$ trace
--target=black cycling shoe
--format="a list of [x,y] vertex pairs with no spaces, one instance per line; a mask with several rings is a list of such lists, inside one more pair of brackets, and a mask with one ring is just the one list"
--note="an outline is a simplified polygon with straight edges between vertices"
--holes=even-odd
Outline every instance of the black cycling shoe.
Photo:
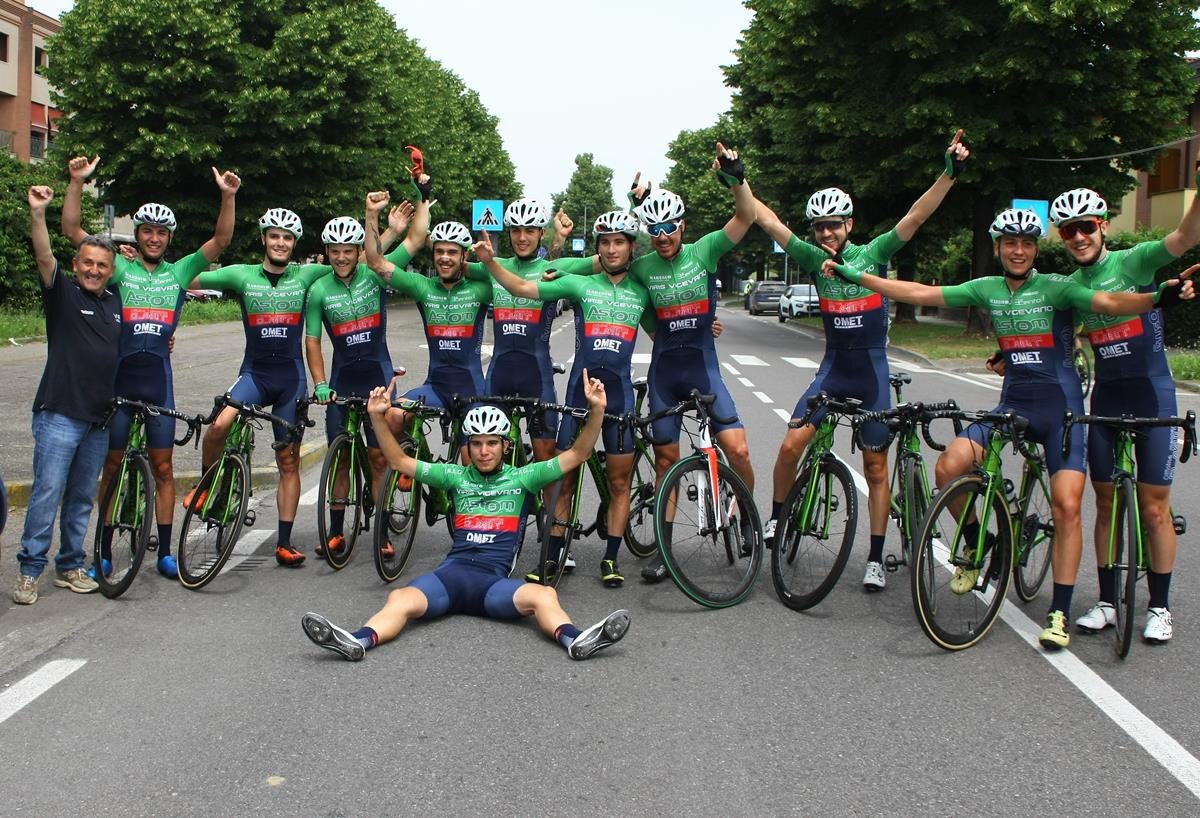
[[643,567],[641,571],[641,575],[646,582],[653,583],[657,583],[662,581],[668,577],[668,572],[664,563],[660,557],[655,557],[652,562]]

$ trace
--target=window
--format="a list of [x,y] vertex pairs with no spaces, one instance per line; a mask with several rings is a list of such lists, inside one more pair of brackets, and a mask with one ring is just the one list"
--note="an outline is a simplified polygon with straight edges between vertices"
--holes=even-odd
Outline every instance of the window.
[[43,48],[35,46],[34,51],[34,70],[36,74],[41,75],[47,64],[46,53]]
[[1181,189],[1181,174],[1183,158],[1181,148],[1169,148],[1159,159],[1154,169],[1148,177],[1147,190],[1150,195]]
[[40,131],[31,131],[30,138],[30,159],[42,159],[45,157],[46,145],[46,134]]
[[8,62],[8,56],[9,34],[0,32],[0,62]]

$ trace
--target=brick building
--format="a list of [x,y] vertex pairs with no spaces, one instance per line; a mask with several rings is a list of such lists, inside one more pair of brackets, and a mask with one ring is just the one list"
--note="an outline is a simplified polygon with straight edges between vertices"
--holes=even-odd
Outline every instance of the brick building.
[[23,161],[37,161],[43,158],[57,131],[56,123],[61,113],[51,105],[50,86],[41,74],[46,62],[46,41],[61,29],[58,20],[27,7],[22,0],[0,0],[0,150],[7,150]]

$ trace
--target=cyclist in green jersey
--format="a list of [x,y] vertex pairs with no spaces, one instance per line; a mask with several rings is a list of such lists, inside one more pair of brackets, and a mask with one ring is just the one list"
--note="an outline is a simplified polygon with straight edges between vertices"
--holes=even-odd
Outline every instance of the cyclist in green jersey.
[[[889,305],[886,298],[841,281],[820,276],[821,264],[832,255],[859,269],[885,269],[889,260],[909,241],[941,204],[970,155],[958,129],[944,155],[945,169],[893,229],[860,246],[848,241],[854,224],[852,199],[837,187],[814,192],[805,208],[812,227],[812,242],[800,240],[761,200],[756,203],[757,223],[796,261],[800,269],[811,277],[819,292],[827,348],[818,372],[795,406],[793,420],[803,418],[809,398],[822,390],[840,398],[858,398],[869,411],[890,408],[889,370],[887,359]],[[885,587],[883,552],[891,501],[888,480],[887,449],[878,452],[862,448],[864,473],[868,486],[870,544],[863,580],[864,589],[877,592]],[[783,501],[795,478],[797,465],[823,416],[823,412],[801,429],[787,429],[774,465],[771,516],[764,529],[764,539],[772,543]],[[879,423],[863,429],[870,445],[883,444],[885,431]]]
[[[213,235],[194,252],[172,263],[164,260],[177,226],[172,210],[158,203],[143,204],[134,214],[134,235],[141,258],[133,260],[117,255],[112,281],[119,286],[122,302],[121,351],[116,383],[116,395],[170,408],[175,408],[170,349],[188,285],[226,250],[233,236],[236,196],[241,183],[236,173],[211,170],[222,200]],[[177,577],[177,564],[171,548],[175,493],[173,465],[175,419],[159,415],[147,420],[148,452],[155,483],[158,571],[169,578]],[[101,158],[73,157],[68,164],[70,179],[64,203],[62,231],[77,247],[88,234],[81,226],[80,205],[84,182],[94,171]],[[110,424],[109,447],[101,482],[102,488],[121,464],[133,410],[121,409]],[[102,554],[111,542],[112,529],[102,531]]]
[[[1145,315],[1110,317],[1085,312],[1080,316],[1094,352],[1095,378],[1091,398],[1091,413],[1104,416],[1164,417],[1177,415],[1175,383],[1166,358],[1164,316],[1159,309]],[[1124,250],[1110,251],[1105,244],[1109,229],[1107,202],[1091,189],[1079,188],[1058,196],[1051,205],[1050,215],[1069,253],[1080,266],[1071,277],[1089,288],[1108,291],[1152,291],[1157,271],[1200,243],[1200,199],[1194,198],[1176,229],[1161,240],[1144,242]],[[1178,428],[1145,429],[1137,438],[1137,487],[1140,511],[1147,530],[1151,565],[1147,575],[1149,602],[1143,638],[1150,643],[1164,643],[1173,637],[1173,619],[1169,606],[1169,591],[1178,543],[1171,514],[1170,487],[1174,477]],[[1107,555],[1113,497],[1112,468],[1112,430],[1092,426],[1088,436],[1088,457],[1097,509],[1094,532],[1100,601],[1075,623],[1080,631],[1092,634],[1115,624],[1116,589],[1113,569],[1103,567]]]
[[[823,274],[837,276],[897,300],[921,306],[976,306],[989,311],[1007,364],[999,411],[1014,411],[1030,420],[1026,438],[1043,446],[1050,476],[1052,512],[1055,528],[1052,561],[1054,584],[1053,597],[1040,643],[1050,651],[1067,647],[1070,605],[1080,561],[1082,540],[1080,509],[1085,476],[1081,430],[1076,427],[1070,459],[1061,456],[1063,410],[1082,412],[1082,397],[1073,363],[1073,309],[1111,315],[1127,315],[1150,311],[1157,305],[1193,296],[1191,284],[1176,279],[1153,293],[1111,293],[1091,290],[1062,276],[1038,274],[1034,268],[1042,227],[1036,214],[1028,210],[1006,210],[999,214],[990,228],[1003,275],[979,278],[957,286],[935,286],[885,279],[831,259],[824,262]],[[982,462],[987,431],[985,424],[973,424],[948,446],[936,465],[936,484],[940,487]],[[977,573],[960,567],[950,587],[964,593],[974,587]],[[968,541],[979,533],[968,530]]]

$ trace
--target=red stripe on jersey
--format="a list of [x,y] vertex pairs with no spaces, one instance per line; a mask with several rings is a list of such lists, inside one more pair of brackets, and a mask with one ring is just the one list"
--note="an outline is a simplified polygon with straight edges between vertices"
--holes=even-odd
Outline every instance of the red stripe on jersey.
[[300,313],[262,313],[248,315],[248,322],[250,326],[266,326],[277,325],[298,326],[301,322],[302,317]]
[[473,325],[428,325],[428,334],[433,337],[446,338],[468,338],[473,336]]
[[512,321],[528,323],[537,323],[540,317],[540,310],[536,309],[516,308],[494,308],[494,317],[496,322],[508,321]]
[[174,319],[174,310],[157,309],[133,307],[123,307],[123,321],[128,323],[148,321],[163,324],[171,324]]
[[501,532],[514,533],[518,530],[519,516],[493,516],[457,514],[455,520],[455,530],[464,530],[480,532]]
[[1000,349],[1006,351],[1015,350],[1052,348],[1054,344],[1053,334],[1024,335],[1006,336],[998,339]]
[[709,299],[705,298],[688,303],[670,306],[656,307],[656,315],[661,320],[668,320],[688,316],[703,315],[709,311]]
[[341,336],[379,327],[381,323],[381,317],[379,313],[376,313],[353,320],[339,323],[332,326],[332,333],[337,336]]
[[585,336],[589,337],[598,336],[619,338],[624,341],[633,341],[636,336],[636,328],[618,324],[608,323],[593,323],[585,322],[584,329]]
[[820,308],[823,312],[831,314],[856,314],[882,308],[882,296],[878,293],[874,293],[866,297],[848,300],[835,300],[824,298],[820,298]]
[[1144,331],[1141,317],[1137,317],[1109,327],[1088,332],[1089,342],[1094,346],[1101,345],[1143,335]]

